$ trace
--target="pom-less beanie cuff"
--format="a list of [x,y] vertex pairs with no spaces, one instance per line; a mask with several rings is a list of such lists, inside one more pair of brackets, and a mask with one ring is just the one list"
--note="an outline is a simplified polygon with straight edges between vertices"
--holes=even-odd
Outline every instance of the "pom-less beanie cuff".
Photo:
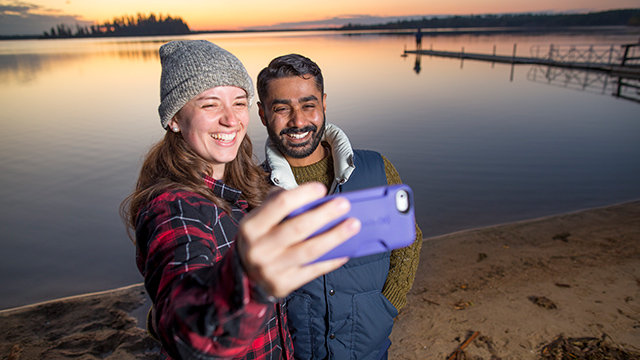
[[183,40],[170,42],[161,46],[159,51],[162,68],[160,91],[160,105],[158,109],[162,126],[166,129],[169,121],[185,104],[197,95],[208,89],[219,86],[236,86],[246,91],[250,105],[253,99],[254,91],[252,80],[243,65],[234,55],[206,40]]

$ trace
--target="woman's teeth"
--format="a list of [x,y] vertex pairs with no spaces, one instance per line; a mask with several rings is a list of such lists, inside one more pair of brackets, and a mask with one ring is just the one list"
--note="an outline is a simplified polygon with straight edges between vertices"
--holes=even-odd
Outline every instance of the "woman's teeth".
[[225,134],[227,133],[221,133],[211,134],[211,137],[215,140],[226,142],[228,142],[233,140],[236,138],[237,132],[233,132],[235,133]]

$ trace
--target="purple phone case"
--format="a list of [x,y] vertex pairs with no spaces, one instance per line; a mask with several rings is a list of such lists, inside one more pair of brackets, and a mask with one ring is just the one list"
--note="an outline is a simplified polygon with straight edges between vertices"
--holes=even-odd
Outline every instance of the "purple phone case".
[[[355,217],[361,220],[362,226],[360,232],[345,242],[329,251],[313,262],[321,261],[341,257],[359,257],[387,251],[408,246],[415,240],[415,221],[412,191],[409,186],[403,184],[378,187],[331,195],[308,204],[292,212],[287,218],[293,217],[317,206],[324,202],[337,196],[347,198],[351,204],[351,210],[345,215],[329,223],[314,233],[312,237],[329,229],[349,217]],[[402,212],[396,209],[396,193],[400,190],[405,190],[408,196],[409,206],[408,211]]]

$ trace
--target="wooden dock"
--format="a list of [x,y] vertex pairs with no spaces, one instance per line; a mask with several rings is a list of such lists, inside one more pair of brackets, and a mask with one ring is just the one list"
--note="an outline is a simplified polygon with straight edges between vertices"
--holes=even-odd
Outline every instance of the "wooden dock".
[[622,65],[598,63],[558,61],[542,58],[529,58],[525,57],[484,54],[459,52],[455,52],[428,50],[405,50],[404,54],[411,54],[455,58],[463,60],[465,59],[490,62],[495,63],[502,63],[516,65],[524,64],[525,65],[535,65],[568,68],[580,70],[604,72],[613,76],[636,79],[640,79],[640,66],[634,65]]

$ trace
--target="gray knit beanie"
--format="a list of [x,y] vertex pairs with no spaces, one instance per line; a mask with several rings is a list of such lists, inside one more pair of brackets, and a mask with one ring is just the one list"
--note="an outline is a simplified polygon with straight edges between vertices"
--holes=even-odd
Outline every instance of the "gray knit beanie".
[[169,42],[160,47],[159,52],[162,68],[160,91],[161,102],[158,109],[162,126],[166,129],[169,121],[185,104],[197,95],[204,91],[217,86],[236,86],[245,90],[248,96],[249,104],[251,104],[254,94],[253,82],[242,64],[234,55],[206,40],[182,40]]

